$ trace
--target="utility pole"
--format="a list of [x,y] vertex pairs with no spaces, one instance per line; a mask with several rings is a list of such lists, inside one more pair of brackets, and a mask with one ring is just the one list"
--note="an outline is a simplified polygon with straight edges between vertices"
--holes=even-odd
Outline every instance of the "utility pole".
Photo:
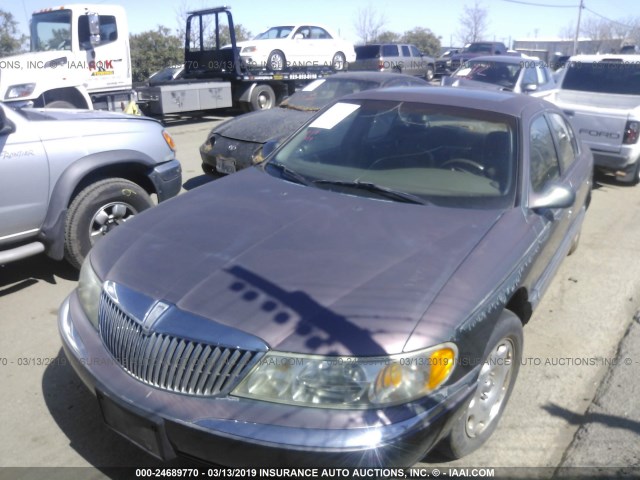
[[584,0],[580,0],[578,15],[576,30],[575,36],[574,39],[573,51],[573,55],[576,55],[578,52],[579,34],[580,30],[581,14],[583,8],[584,8],[583,4]]

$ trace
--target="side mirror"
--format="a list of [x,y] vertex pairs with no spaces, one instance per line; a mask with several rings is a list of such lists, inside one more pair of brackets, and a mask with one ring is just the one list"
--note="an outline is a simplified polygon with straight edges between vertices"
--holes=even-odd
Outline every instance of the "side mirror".
[[523,84],[522,87],[522,91],[526,93],[529,93],[537,91],[538,87],[538,85],[536,84],[530,83],[532,84]]
[[529,204],[529,207],[534,210],[559,209],[569,208],[575,203],[576,195],[575,191],[568,187],[555,183],[551,183],[542,193],[534,194]]
[[298,33],[294,35],[294,39],[299,40],[299,39],[303,39],[305,38],[303,34],[299,33]]
[[100,26],[99,15],[96,13],[87,13],[87,18],[89,27],[90,39],[90,43],[93,45],[99,44],[101,40],[100,35]]

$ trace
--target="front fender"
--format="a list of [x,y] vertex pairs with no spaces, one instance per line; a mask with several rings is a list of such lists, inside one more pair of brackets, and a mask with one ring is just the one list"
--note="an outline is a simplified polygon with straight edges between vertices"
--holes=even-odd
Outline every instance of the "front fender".
[[40,234],[40,240],[47,245],[47,255],[54,259],[61,260],[64,256],[64,247],[65,225],[68,206],[79,189],[89,184],[85,181],[93,175],[97,176],[92,181],[119,175],[109,175],[108,171],[117,171],[118,167],[126,165],[137,165],[144,171],[144,175],[148,178],[158,162],[142,152],[123,149],[92,154],[75,161],[64,170],[58,179],[52,191],[47,212]]

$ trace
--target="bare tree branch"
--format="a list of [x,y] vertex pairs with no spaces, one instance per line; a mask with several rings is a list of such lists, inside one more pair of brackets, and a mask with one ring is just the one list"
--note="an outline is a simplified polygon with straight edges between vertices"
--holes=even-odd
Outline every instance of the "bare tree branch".
[[375,10],[372,4],[370,4],[366,7],[357,9],[353,22],[353,27],[357,35],[364,44],[374,41],[381,33],[386,23],[385,15]]
[[463,13],[459,18],[460,28],[458,33],[459,40],[464,44],[480,41],[484,39],[488,25],[488,11],[476,0],[475,1],[472,7],[465,5],[463,8]]

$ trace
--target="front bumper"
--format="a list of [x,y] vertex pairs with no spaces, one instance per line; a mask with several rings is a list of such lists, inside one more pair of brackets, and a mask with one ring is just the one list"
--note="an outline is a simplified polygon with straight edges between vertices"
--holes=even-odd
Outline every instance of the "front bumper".
[[209,138],[199,149],[203,164],[208,166],[212,171],[216,171],[223,174],[230,174],[251,166],[255,164],[254,159],[262,160],[261,151],[263,144],[258,143],[234,140],[220,135],[213,135],[214,142],[213,147]]
[[218,398],[183,395],[154,388],[137,380],[122,369],[105,348],[96,330],[85,317],[74,291],[64,302],[59,311],[59,328],[65,353],[74,369],[86,385],[96,394],[106,423],[123,436],[157,457],[166,460],[183,454],[216,464],[241,467],[260,466],[385,466],[409,466],[417,462],[448,432],[449,423],[474,391],[475,383],[470,380],[472,373],[449,388],[447,394],[438,401],[432,399],[415,404],[382,410],[333,410],[298,407],[255,401],[228,396]]
[[636,146],[635,151],[633,151],[628,145],[627,147],[623,147],[620,153],[609,152],[592,149],[592,152],[594,160],[594,166],[599,169],[610,172],[617,172],[619,171],[627,173],[631,172],[635,167],[638,161],[640,161],[640,152]]
[[182,187],[182,171],[180,162],[177,160],[172,160],[156,166],[149,175],[149,177],[153,184],[158,197],[158,201],[161,202],[177,195],[180,191]]

